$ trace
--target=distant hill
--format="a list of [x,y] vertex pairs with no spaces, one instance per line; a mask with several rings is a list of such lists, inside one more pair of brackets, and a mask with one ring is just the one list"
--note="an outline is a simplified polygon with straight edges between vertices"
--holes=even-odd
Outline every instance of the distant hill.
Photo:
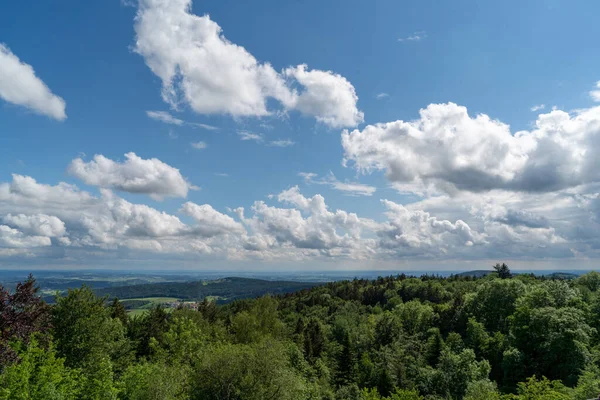
[[561,272],[555,272],[550,274],[544,275],[545,276],[549,278],[556,279],[576,279],[580,275],[575,273]]
[[456,274],[456,276],[463,277],[474,277],[478,278],[486,276],[494,272],[495,271],[489,270],[474,270],[472,271],[467,271]]
[[184,282],[172,282],[134,285],[96,289],[96,295],[112,298],[126,299],[156,297],[172,297],[184,300],[201,300],[208,296],[217,297],[217,302],[224,303],[243,298],[257,297],[267,294],[275,295],[289,293],[322,285],[323,283],[311,282],[273,281],[255,279],[231,277],[216,280]]
[[[562,272],[558,271],[549,273],[540,273],[539,272],[535,275],[541,276],[545,276],[546,278],[557,279],[574,279],[581,275],[578,273],[566,272]],[[467,271],[455,274],[456,276],[463,277],[471,277],[480,278],[496,272],[491,270],[474,270],[472,271]],[[512,271],[513,275],[516,275],[528,273],[529,272],[517,271]]]

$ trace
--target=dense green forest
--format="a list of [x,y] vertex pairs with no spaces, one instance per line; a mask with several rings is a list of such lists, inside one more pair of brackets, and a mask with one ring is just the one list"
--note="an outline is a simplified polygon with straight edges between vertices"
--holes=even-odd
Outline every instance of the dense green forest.
[[148,297],[175,297],[187,300],[203,299],[207,296],[213,296],[223,300],[217,302],[229,302],[233,300],[250,297],[257,297],[268,293],[274,295],[306,289],[321,284],[310,282],[278,281],[273,281],[245,278],[230,277],[216,280],[184,282],[173,282],[155,283],[104,288],[95,290],[96,294],[100,296],[116,297],[122,299]]
[[358,400],[489,399],[592,399],[600,393],[600,274],[592,272],[571,281],[525,275],[513,276],[505,265],[497,265],[496,272],[483,277],[455,276],[449,278],[393,276],[376,279],[335,282],[289,294],[240,300],[222,306],[205,300],[199,304],[198,311],[182,308],[169,313],[159,307],[130,319],[119,300],[108,302],[87,287],[70,291],[50,305],[40,300],[33,277],[11,291],[0,289],[0,399],[232,399],[354,399]]

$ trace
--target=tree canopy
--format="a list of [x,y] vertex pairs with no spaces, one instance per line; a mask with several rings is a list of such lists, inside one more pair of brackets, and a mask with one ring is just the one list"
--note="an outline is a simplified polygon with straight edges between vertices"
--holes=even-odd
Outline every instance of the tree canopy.
[[480,277],[454,276],[448,278],[395,276],[336,282],[293,293],[240,300],[218,306],[206,299],[195,309],[180,308],[170,312],[158,306],[141,315],[129,316],[118,300],[99,297],[87,286],[57,296],[55,304],[49,306],[41,300],[33,276],[11,292],[0,287],[0,399],[83,399],[172,400],[218,399],[239,400],[280,399],[435,400],[450,399],[483,400],[592,399],[600,395],[600,277],[595,271],[571,281],[527,275],[513,275],[505,264],[497,264],[495,273]]

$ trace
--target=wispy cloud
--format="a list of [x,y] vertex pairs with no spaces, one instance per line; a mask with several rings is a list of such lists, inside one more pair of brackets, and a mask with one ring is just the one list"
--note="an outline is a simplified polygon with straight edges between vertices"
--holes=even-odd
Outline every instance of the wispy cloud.
[[598,102],[600,102],[600,81],[597,81],[595,86],[597,90],[593,90],[589,92],[589,94],[593,101]]
[[199,142],[193,142],[189,144],[195,149],[200,150],[208,148],[206,143],[202,141],[197,141]]
[[173,116],[169,113],[164,111],[146,111],[147,116],[152,119],[168,124],[169,124],[180,126],[182,125],[186,122]]
[[545,104],[538,104],[540,105],[535,105],[530,108],[531,111],[534,112],[542,110],[545,108]]
[[263,144],[267,146],[274,147],[286,147],[292,146],[296,143],[289,139],[279,139],[270,141],[266,141],[264,135],[260,133],[255,133],[250,131],[244,130],[238,130],[237,133],[240,139],[244,141],[252,141]]
[[262,134],[254,133],[249,131],[243,130],[238,130],[237,133],[241,141],[254,141],[258,143],[260,143],[264,141],[264,137]]
[[348,195],[355,196],[370,196],[377,191],[375,187],[357,182],[339,181],[331,171],[330,171],[328,175],[320,179],[316,179],[319,175],[309,172],[300,172],[298,175],[302,177],[307,184],[327,185],[336,190],[341,191]]
[[426,38],[427,38],[427,33],[424,31],[417,31],[406,37],[402,38],[398,38],[399,43],[400,42],[419,41],[420,41]]
[[206,130],[210,130],[212,131],[217,130],[220,128],[210,125],[201,123],[197,123],[189,122],[188,125],[198,127]]
[[229,177],[229,174],[225,173],[216,173],[213,175],[217,176],[224,177]]
[[386,98],[390,97],[389,96],[389,94],[384,92],[380,93],[379,92],[376,96],[375,95],[376,99],[380,100]]
[[190,126],[197,127],[208,130],[217,130],[220,128],[210,125],[201,123],[189,122],[183,120],[173,116],[169,112],[163,111],[145,111],[148,117],[157,121],[172,125],[181,126],[186,125]]
[[281,147],[287,147],[292,146],[296,143],[295,142],[289,139],[279,139],[281,140],[277,140],[271,141],[267,144],[268,146]]

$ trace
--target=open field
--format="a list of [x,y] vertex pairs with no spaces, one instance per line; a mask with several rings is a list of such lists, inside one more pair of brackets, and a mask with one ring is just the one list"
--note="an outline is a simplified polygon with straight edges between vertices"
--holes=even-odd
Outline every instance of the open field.
[[146,312],[151,309],[157,305],[168,303],[178,302],[180,299],[173,297],[148,297],[146,298],[135,298],[123,300],[121,302],[124,306],[130,316],[134,316],[142,314]]

